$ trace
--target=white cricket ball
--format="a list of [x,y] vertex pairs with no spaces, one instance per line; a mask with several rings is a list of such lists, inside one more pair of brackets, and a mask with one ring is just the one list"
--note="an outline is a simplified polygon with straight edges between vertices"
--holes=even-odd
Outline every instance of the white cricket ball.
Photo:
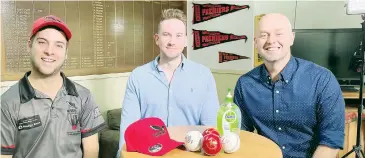
[[197,151],[201,149],[201,142],[203,137],[201,133],[198,131],[190,131],[186,134],[184,144],[185,148],[189,151]]
[[237,151],[240,147],[240,139],[238,135],[232,132],[228,132],[223,135],[221,139],[222,145],[224,152],[229,153],[233,153]]

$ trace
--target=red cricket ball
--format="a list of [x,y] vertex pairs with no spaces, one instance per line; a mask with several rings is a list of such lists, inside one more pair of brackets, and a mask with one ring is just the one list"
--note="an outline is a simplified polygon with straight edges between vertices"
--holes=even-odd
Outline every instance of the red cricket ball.
[[220,136],[219,132],[214,128],[209,128],[205,130],[204,130],[202,134],[203,137],[208,134],[217,134],[215,135]]
[[202,150],[206,155],[213,156],[220,152],[222,148],[222,144],[219,136],[215,134],[207,134],[203,137],[202,144]]

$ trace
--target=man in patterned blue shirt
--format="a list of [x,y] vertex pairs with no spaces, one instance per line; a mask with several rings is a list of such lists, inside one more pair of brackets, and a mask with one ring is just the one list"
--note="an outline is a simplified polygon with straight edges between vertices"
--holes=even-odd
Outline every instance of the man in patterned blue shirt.
[[167,127],[193,125],[216,126],[216,116],[218,111],[219,105],[217,94],[215,81],[210,69],[202,65],[186,59],[182,53],[187,44],[186,21],[186,17],[182,11],[177,9],[168,9],[163,11],[161,20],[155,37],[156,43],[160,49],[160,55],[150,62],[133,70],[128,80],[125,96],[122,108],[120,131],[119,154],[125,142],[124,135],[126,128],[132,123],[142,118],[151,117],[157,117],[161,119]]
[[254,131],[255,128],[258,133],[270,139],[278,144],[282,150],[284,158],[294,157],[307,158],[311,157],[316,158],[335,158],[339,149],[343,149],[345,117],[344,111],[345,107],[344,99],[339,85],[334,75],[327,69],[308,61],[291,56],[290,48],[293,44],[295,35],[292,31],[290,22],[284,15],[276,13],[271,13],[263,16],[259,23],[259,28],[255,35],[255,46],[264,60],[264,64],[257,67],[240,77],[236,85],[234,98],[234,102],[240,107],[242,114],[242,126],[243,130]]

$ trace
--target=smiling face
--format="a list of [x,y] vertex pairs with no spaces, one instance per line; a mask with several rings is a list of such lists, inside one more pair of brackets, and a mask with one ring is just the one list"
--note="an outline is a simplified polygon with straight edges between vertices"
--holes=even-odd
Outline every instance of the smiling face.
[[260,21],[258,30],[255,34],[255,46],[257,49],[259,54],[263,57],[265,61],[271,63],[285,59],[290,58],[290,48],[293,44],[294,40],[294,33],[292,32],[291,25],[288,19],[284,16],[280,14],[266,14]]
[[155,36],[155,41],[158,46],[159,46],[161,55],[162,55],[170,59],[180,57],[181,53],[182,53],[184,48],[186,45],[187,36],[186,35],[186,27],[184,23],[180,20],[176,19],[169,19],[161,22],[159,31]]
[[31,55],[31,62],[33,69],[33,71],[37,71],[40,75],[48,76],[59,73],[65,61],[66,57],[67,45],[67,41],[64,34],[60,31],[53,28],[47,28],[40,31],[34,36],[32,40],[28,41],[28,50]]

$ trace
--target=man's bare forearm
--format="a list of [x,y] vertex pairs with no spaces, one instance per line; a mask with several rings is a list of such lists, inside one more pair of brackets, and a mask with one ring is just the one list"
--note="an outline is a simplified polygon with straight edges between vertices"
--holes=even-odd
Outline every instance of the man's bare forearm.
[[98,158],[98,151],[94,152],[84,152],[84,154],[83,158]]
[[84,155],[83,158],[98,158],[99,148],[98,138],[98,134],[95,134],[93,135],[82,139],[83,147],[84,148],[83,155]]

